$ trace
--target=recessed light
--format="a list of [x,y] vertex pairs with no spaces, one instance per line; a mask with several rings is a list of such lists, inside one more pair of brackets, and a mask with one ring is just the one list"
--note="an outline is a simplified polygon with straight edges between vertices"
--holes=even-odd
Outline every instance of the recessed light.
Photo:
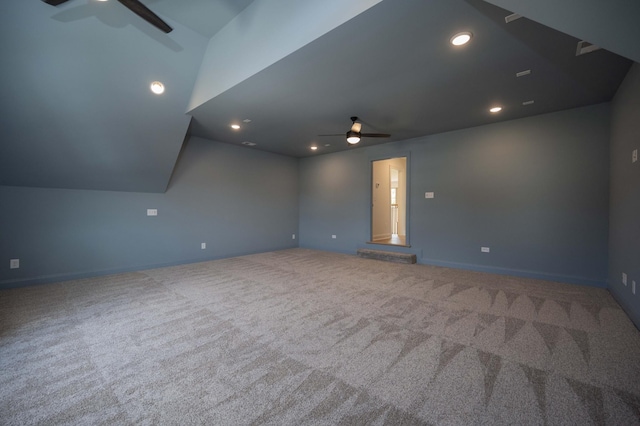
[[525,101],[521,104],[524,106],[530,105],[534,103],[534,100],[528,100],[530,101]]
[[488,110],[492,113],[496,113],[501,111],[502,109],[502,107],[498,106],[494,107],[493,107]]
[[250,121],[252,120],[247,118],[242,121],[245,123],[247,123],[252,122]]
[[258,144],[249,141],[245,141],[241,143],[244,145],[249,146],[255,146]]
[[323,146],[327,147],[330,147],[332,145],[328,143]]
[[164,93],[165,89],[164,85],[162,83],[158,81],[155,81],[151,83],[150,88],[152,92],[156,94],[160,94]]
[[516,77],[521,77],[526,76],[531,74],[531,70],[529,69],[530,70],[526,70],[519,72],[516,73]]
[[470,41],[472,37],[472,33],[468,32],[462,32],[454,35],[450,40],[451,44],[458,46],[463,45]]
[[316,150],[319,148],[316,146],[311,146],[310,149],[315,151]]
[[235,130],[236,130],[240,129],[240,125],[236,124],[232,124],[230,127]]

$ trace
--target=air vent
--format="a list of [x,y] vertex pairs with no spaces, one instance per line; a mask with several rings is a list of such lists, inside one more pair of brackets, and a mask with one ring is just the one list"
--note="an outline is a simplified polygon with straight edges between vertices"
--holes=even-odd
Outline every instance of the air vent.
[[579,41],[577,44],[576,56],[578,56],[593,52],[594,51],[601,49],[601,48],[586,41]]
[[514,13],[505,17],[505,22],[508,23],[512,22],[518,19],[522,18],[522,15]]

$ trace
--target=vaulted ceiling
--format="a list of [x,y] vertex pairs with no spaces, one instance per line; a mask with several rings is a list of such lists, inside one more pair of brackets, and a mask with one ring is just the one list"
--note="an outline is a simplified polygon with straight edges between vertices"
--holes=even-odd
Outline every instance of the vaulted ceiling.
[[[611,100],[633,60],[640,61],[640,53],[634,44],[640,37],[634,17],[640,17],[640,3],[617,0],[599,2],[539,0],[536,7],[523,0],[353,0],[349,2],[334,0],[148,0],[143,2],[175,29],[165,35],[115,1],[73,0],[55,8],[37,0],[8,0],[0,5],[1,100],[0,185],[152,192],[164,192],[188,131],[195,135],[230,144],[254,143],[258,149],[299,157],[348,149],[343,136],[321,137],[317,135],[347,132],[352,114],[361,117],[364,131],[392,133],[390,139],[362,139],[361,147],[597,103]],[[449,42],[451,35],[468,30],[474,35],[469,44],[455,49]],[[606,48],[576,57],[576,44],[582,39]],[[167,91],[158,97],[148,89],[151,81],[161,80]],[[513,11],[528,17],[506,23],[504,17]],[[504,108],[500,114],[490,114],[487,109],[497,103]],[[532,70],[528,76],[516,77],[517,71]],[[243,126],[237,132],[228,126],[235,122]]]

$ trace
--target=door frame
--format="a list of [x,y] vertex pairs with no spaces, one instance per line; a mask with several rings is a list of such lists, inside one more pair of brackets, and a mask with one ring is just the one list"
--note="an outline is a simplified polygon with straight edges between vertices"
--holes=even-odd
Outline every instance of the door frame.
[[389,160],[395,158],[406,157],[406,167],[405,171],[406,175],[405,214],[406,215],[405,222],[406,240],[404,245],[394,244],[387,244],[388,246],[403,247],[411,247],[410,233],[411,223],[410,217],[411,183],[411,157],[409,151],[401,151],[396,153],[382,154],[369,157],[369,179],[368,188],[369,190],[367,198],[368,204],[368,231],[367,229],[368,238],[367,242],[370,243],[377,244],[372,242],[373,222],[373,161]]

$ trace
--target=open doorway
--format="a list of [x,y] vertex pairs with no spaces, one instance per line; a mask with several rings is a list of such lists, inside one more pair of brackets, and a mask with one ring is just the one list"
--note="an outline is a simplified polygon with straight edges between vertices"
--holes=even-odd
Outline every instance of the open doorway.
[[404,246],[408,246],[407,217],[407,156],[387,159],[372,161],[372,188],[371,221],[371,243]]

